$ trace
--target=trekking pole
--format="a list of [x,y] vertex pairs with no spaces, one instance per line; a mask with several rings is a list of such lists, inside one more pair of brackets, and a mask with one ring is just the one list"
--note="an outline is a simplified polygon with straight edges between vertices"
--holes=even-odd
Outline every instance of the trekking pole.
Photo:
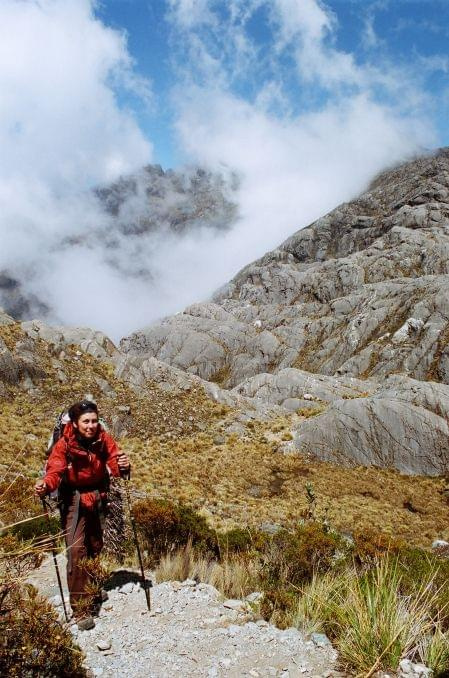
[[[63,589],[60,575],[59,568],[57,561],[55,545],[55,539],[53,536],[53,545],[51,549],[53,560],[56,572],[57,579],[61,597],[64,614],[67,624],[69,621],[69,619],[65,603]],[[48,505],[43,497],[41,500],[46,515],[48,520],[49,528],[51,528],[50,517],[48,510]]]
[[133,515],[129,490],[129,481],[130,477],[129,472],[124,476],[125,486],[125,490],[132,529],[141,572],[142,584],[145,594],[148,611],[151,611],[150,589],[152,585],[151,581],[146,580],[140,546],[138,539],[137,530]]

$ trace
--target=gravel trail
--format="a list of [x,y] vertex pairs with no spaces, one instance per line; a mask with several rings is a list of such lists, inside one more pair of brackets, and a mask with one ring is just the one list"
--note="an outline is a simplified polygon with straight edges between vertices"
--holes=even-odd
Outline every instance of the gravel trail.
[[[142,678],[201,677],[212,678],[263,677],[292,678],[307,677],[324,678],[341,675],[335,669],[336,653],[325,638],[317,635],[314,640],[307,640],[295,629],[280,630],[262,620],[256,620],[248,601],[225,600],[217,590],[209,585],[188,580],[184,582],[164,582],[151,588],[152,611],[148,612],[143,591],[139,584],[130,582],[109,591],[109,600],[102,605],[94,630],[80,632],[73,624],[70,628],[77,642],[86,654],[85,664],[90,670],[92,676]],[[47,560],[29,580],[61,610],[61,599],[55,586],[51,560]]]

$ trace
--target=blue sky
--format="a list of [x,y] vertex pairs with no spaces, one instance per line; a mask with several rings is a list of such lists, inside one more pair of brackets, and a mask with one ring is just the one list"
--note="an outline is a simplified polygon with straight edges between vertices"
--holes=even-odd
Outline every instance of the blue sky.
[[[426,112],[436,131],[437,142],[442,145],[449,144],[448,106],[449,38],[449,2],[444,0],[329,0],[317,3],[333,18],[334,26],[327,39],[334,49],[352,55],[356,63],[362,66],[374,65],[379,62],[410,71],[420,93],[429,97],[426,103]],[[167,168],[185,160],[173,130],[175,113],[171,96],[173,87],[178,82],[180,53],[186,54],[179,47],[180,36],[175,26],[169,4],[163,0],[104,0],[97,6],[96,15],[107,25],[126,33],[129,51],[135,62],[135,69],[144,77],[150,80],[154,97],[152,110],[143,106],[136,97],[123,92],[119,94],[121,102],[134,110],[141,127],[153,142],[155,149],[155,160]],[[287,53],[278,56],[278,64],[283,70],[283,79],[293,108],[297,112],[320,108],[333,94],[315,82],[305,86],[298,78]],[[262,64],[273,47],[273,34],[267,4],[262,2],[249,19],[246,26],[247,34],[258,48]],[[232,82],[229,89],[246,100],[253,101],[259,88],[272,74],[266,64],[252,73],[246,73]],[[225,24],[228,19],[231,2],[211,2],[210,5]],[[380,100],[387,101],[392,92],[376,91]],[[202,31],[205,36],[208,30],[204,26]]]

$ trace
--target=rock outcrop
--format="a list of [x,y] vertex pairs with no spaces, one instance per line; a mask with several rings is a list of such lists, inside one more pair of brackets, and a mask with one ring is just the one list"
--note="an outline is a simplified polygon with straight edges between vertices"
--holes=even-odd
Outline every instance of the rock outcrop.
[[305,421],[296,435],[295,442],[296,449],[322,459],[345,465],[376,465],[381,467],[394,468],[409,474],[440,475],[446,473],[449,465],[449,428],[448,424],[449,404],[449,386],[428,382],[421,382],[395,375],[388,378],[383,386],[371,396],[346,400],[337,400],[319,417]]

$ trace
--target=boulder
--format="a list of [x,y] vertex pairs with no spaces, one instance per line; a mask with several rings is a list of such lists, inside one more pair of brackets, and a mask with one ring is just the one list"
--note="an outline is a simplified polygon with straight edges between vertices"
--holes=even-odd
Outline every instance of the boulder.
[[414,380],[394,376],[373,395],[363,398],[334,401],[322,415],[304,421],[294,436],[296,450],[321,459],[347,466],[361,465],[394,468],[406,474],[440,475],[447,471],[449,460],[449,429],[447,417],[449,398],[449,386],[431,383],[421,383]]

